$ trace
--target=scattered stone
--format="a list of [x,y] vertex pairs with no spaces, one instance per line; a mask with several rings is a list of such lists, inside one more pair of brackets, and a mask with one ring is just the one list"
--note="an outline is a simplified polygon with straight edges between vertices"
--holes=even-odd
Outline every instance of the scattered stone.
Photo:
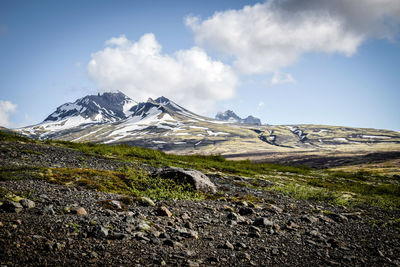
[[304,215],[300,217],[301,220],[306,222],[309,223],[316,223],[320,220],[319,219],[313,216],[309,215]]
[[184,225],[184,227],[189,229],[193,229],[194,226],[193,225],[191,222],[186,222]]
[[256,226],[267,227],[272,228],[274,224],[273,223],[273,222],[268,219],[264,217],[258,217],[260,218],[256,218],[253,224]]
[[22,211],[23,207],[20,203],[12,201],[6,200],[2,203],[4,204],[0,206],[0,207],[3,211],[13,213],[18,213]]
[[70,209],[72,214],[80,215],[84,216],[82,215],[87,215],[87,214],[86,210],[82,207],[73,207]]
[[246,259],[250,261],[251,260],[251,256],[247,253],[241,253],[240,252],[239,257],[242,258]]
[[185,213],[181,216],[182,220],[184,220],[185,221],[190,220],[190,216],[186,213]]
[[41,213],[45,215],[55,215],[56,212],[55,211],[53,207],[53,205],[48,205],[50,206],[46,206],[42,209]]
[[99,238],[106,238],[108,235],[109,234],[108,229],[100,225],[96,225],[94,228],[94,229],[92,233],[94,237]]
[[174,241],[170,239],[165,239],[167,240],[164,240],[163,244],[174,248],[179,248],[184,246],[180,243],[176,241]]
[[191,238],[198,239],[198,232],[196,231],[184,229],[178,229],[178,233],[182,236],[187,238]]
[[168,209],[167,207],[163,206],[159,207],[156,211],[157,215],[162,216],[171,217],[172,215],[172,214]]
[[242,207],[241,209],[240,207],[239,214],[243,216],[250,215],[254,214],[254,210],[252,208],[248,207]]
[[57,250],[61,250],[65,248],[65,243],[56,242],[53,246],[53,248]]
[[298,225],[294,222],[293,221],[289,221],[286,225],[285,228],[289,230],[293,230],[296,231],[297,229],[298,227],[299,229],[299,225]]
[[122,210],[122,206],[120,202],[121,201],[115,200],[113,200],[109,202],[110,206],[114,207],[112,208],[118,210]]
[[141,221],[140,223],[139,221],[138,228],[137,226],[138,230],[147,232],[148,231],[152,228],[151,227],[146,221]]
[[235,245],[235,249],[239,250],[240,249],[247,249],[248,248],[246,244],[242,242],[237,242]]
[[54,242],[49,240],[47,240],[44,245],[46,250],[49,251],[53,250],[54,246]]
[[279,214],[283,212],[283,209],[279,207],[272,204],[268,204],[266,207],[266,211],[267,210],[271,212],[275,212],[273,213]]
[[120,240],[126,239],[130,236],[129,235],[124,233],[114,232],[113,235],[114,238]]
[[199,263],[196,262],[191,260],[187,260],[187,266],[190,267],[196,267],[200,266]]
[[199,171],[190,169],[186,169],[171,167],[168,168],[160,169],[153,174],[155,176],[159,176],[163,178],[169,179],[173,179],[179,182],[183,183],[187,183],[193,186],[197,190],[205,192],[216,193],[216,186],[212,183],[208,177]]
[[273,248],[271,251],[272,255],[276,255],[275,256],[279,254],[279,250],[277,248]]
[[35,207],[35,202],[31,200],[27,199],[22,199],[19,203],[25,208],[30,209]]
[[234,246],[227,240],[226,240],[223,246],[223,248],[227,249],[234,250]]
[[250,226],[249,231],[253,233],[256,232],[260,233],[261,231],[261,229],[257,227],[253,226]]
[[348,218],[347,217],[340,214],[334,213],[329,213],[331,214],[326,215],[333,220],[338,223],[343,223],[348,222]]
[[150,206],[154,207],[155,205],[155,203],[150,198],[146,197],[139,197],[137,200],[140,205],[143,206]]

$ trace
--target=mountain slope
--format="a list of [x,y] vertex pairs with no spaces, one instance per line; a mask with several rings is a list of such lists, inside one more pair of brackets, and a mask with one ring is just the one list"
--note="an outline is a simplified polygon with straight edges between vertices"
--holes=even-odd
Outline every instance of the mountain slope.
[[[28,136],[41,139],[57,139],[80,142],[106,143],[107,144],[120,143],[157,149],[177,153],[188,154],[192,153],[242,155],[252,158],[252,155],[266,155],[270,153],[303,153],[332,154],[349,153],[366,153],[382,151],[400,151],[400,133],[392,131],[335,126],[313,125],[255,125],[239,122],[217,120],[198,115],[186,109],[164,97],[149,100],[145,102],[137,103],[121,93],[106,93],[98,96],[89,96],[79,99],[75,103],[62,105],[42,123],[32,126],[18,129],[19,132]],[[225,117],[235,118],[233,111]]]

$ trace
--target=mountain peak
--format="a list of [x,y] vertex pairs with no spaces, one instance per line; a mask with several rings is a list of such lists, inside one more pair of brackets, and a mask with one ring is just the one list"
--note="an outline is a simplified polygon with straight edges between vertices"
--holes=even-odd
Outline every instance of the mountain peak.
[[224,112],[218,112],[216,116],[216,119],[224,121],[227,121],[235,123],[243,123],[248,124],[261,125],[261,123],[260,119],[257,118],[252,116],[251,115],[244,119],[241,118],[237,115],[231,110],[227,110]]
[[113,122],[125,118],[130,115],[129,109],[137,103],[120,91],[115,92],[105,92],[101,94],[93,95],[89,95],[79,99],[72,103],[67,103],[60,106],[50,115],[43,122],[51,122],[60,121],[72,117],[80,117],[80,120],[90,123],[96,123]]
[[166,104],[170,103],[170,100],[167,98],[163,96],[159,97],[154,101],[160,104]]

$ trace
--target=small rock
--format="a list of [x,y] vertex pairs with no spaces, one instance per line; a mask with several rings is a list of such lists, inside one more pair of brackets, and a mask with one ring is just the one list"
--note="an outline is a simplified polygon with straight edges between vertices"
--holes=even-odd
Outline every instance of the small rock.
[[199,263],[196,262],[191,260],[187,260],[187,266],[190,267],[196,267],[200,266]]
[[321,235],[319,231],[317,230],[311,230],[309,233],[309,235],[316,237],[320,237]]
[[130,236],[129,235],[124,233],[114,232],[113,235],[114,238],[120,240],[126,239]]
[[98,256],[98,254],[94,251],[93,250],[90,254],[91,257],[93,258],[97,258]]
[[146,221],[141,221],[140,223],[139,221],[138,228],[137,226],[138,230],[147,232],[148,231],[152,228],[151,227]]
[[183,247],[184,246],[180,243],[176,241],[174,241],[170,239],[165,239],[167,240],[164,240],[163,244],[175,248]]
[[268,219],[264,217],[259,217],[258,219],[257,217],[253,224],[256,226],[267,227],[272,228],[273,226],[273,222]]
[[159,238],[166,239],[170,239],[170,235],[168,233],[164,232],[160,234],[159,237]]
[[146,237],[144,232],[136,232],[131,235],[138,240],[143,240],[141,241],[149,242],[150,240],[150,239]]
[[286,224],[285,228],[286,226],[286,229],[291,230],[295,230],[293,231],[297,230],[298,227],[299,229],[299,225],[298,225],[294,222],[292,221],[290,221]]
[[107,237],[109,233],[108,234],[108,229],[100,225],[96,225],[94,228],[93,232],[92,232],[94,236],[94,237],[101,238],[105,238]]
[[41,211],[42,214],[50,215],[54,215],[55,213],[55,212],[52,205],[48,205],[50,206],[45,206]]
[[190,220],[190,216],[186,213],[185,213],[180,217],[185,221]]
[[255,232],[259,232],[257,233],[261,232],[261,229],[257,227],[253,226],[250,226],[249,231],[253,233]]
[[283,212],[283,209],[279,207],[272,204],[268,204],[266,208],[267,210],[278,214]]
[[185,227],[189,229],[193,229],[193,224],[191,222],[187,222],[184,224],[184,228]]
[[227,242],[226,240],[223,246],[223,248],[228,249],[234,250],[234,246],[227,240]]
[[35,202],[31,200],[27,199],[23,199],[19,202],[24,208],[31,209],[29,208],[34,208],[35,206]]
[[5,200],[3,204],[3,205],[0,206],[0,208],[6,212],[13,212],[18,213],[22,211],[23,207],[20,203],[12,201],[6,200]]
[[235,245],[235,249],[247,249],[247,245],[245,243],[241,242],[237,242]]
[[55,243],[53,247],[57,250],[61,250],[65,248],[65,243],[62,243],[59,242]]
[[49,251],[53,250],[54,246],[54,242],[53,242],[49,240],[47,240],[44,245],[46,250]]
[[343,223],[348,222],[348,218],[347,217],[340,214],[334,213],[329,213],[331,214],[326,215],[333,220],[338,223]]
[[319,219],[313,216],[309,215],[303,215],[302,217],[301,215],[301,220],[309,223],[314,223],[318,222]]
[[165,216],[170,217],[172,216],[172,214],[168,209],[167,207],[163,206],[162,206],[156,210],[157,215],[161,216]]
[[120,201],[116,200],[113,200],[108,203],[115,209],[118,210],[122,210],[122,207]]
[[243,253],[239,254],[239,257],[242,258],[249,260],[251,259],[251,256],[247,253]]
[[248,235],[250,237],[256,238],[260,238],[261,237],[261,233],[259,232],[249,232]]
[[191,238],[198,239],[198,232],[196,231],[183,229],[179,229],[178,232],[181,236],[188,238]]
[[71,213],[78,215],[87,215],[87,214],[86,210],[82,207],[72,207],[71,209]]
[[150,198],[146,197],[139,197],[138,200],[139,204],[143,206],[150,206],[154,207],[155,205],[155,203]]
[[254,212],[252,208],[246,207],[242,207],[241,209],[240,207],[239,214],[243,216],[247,215],[251,215],[255,213]]

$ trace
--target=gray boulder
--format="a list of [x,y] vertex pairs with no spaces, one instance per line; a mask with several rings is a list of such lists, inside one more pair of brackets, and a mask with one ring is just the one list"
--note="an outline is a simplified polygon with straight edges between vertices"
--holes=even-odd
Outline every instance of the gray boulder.
[[199,171],[190,169],[186,169],[173,167],[168,168],[160,169],[153,174],[162,178],[168,179],[172,179],[178,182],[182,183],[186,183],[192,185],[195,189],[200,191],[207,192],[216,193],[216,186],[212,183],[208,177]]

